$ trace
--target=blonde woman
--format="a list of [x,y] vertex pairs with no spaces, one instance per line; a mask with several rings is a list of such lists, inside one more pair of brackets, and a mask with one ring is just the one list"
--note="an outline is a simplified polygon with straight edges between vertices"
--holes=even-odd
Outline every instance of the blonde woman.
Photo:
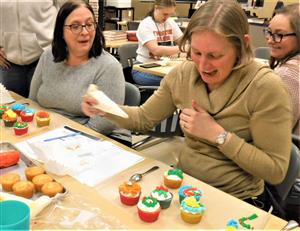
[[270,58],[270,66],[282,79],[289,91],[291,98],[293,110],[293,134],[300,136],[300,99],[299,101],[300,74],[299,70],[300,66],[300,3],[288,5],[282,9],[278,10],[270,22],[268,29],[265,32],[267,42],[270,48],[271,57]]
[[122,126],[132,130],[148,130],[178,109],[182,110],[180,117],[180,123],[185,136],[185,144],[180,153],[178,165],[184,172],[241,199],[251,202],[251,198],[256,197],[264,201],[264,181],[274,184],[280,183],[284,178],[288,168],[291,146],[291,111],[288,94],[284,87],[280,77],[275,74],[265,65],[255,62],[252,56],[247,18],[240,6],[235,0],[214,0],[203,4],[194,14],[183,36],[181,47],[184,48],[186,43],[191,44],[187,55],[190,59],[175,67],[168,75],[164,77],[158,90],[140,107],[122,107],[129,115],[129,119],[124,119],[96,110],[92,106],[95,102],[94,98],[85,97],[82,103],[82,109],[89,116],[100,115],[111,120]]

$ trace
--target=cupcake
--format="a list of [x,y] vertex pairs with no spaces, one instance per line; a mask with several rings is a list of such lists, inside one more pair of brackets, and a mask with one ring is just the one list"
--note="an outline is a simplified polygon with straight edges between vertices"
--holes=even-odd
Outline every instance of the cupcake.
[[178,192],[179,196],[179,202],[181,203],[184,198],[192,196],[198,201],[200,200],[203,194],[203,192],[201,190],[191,186],[181,186]]
[[42,111],[40,111],[36,113],[36,119],[37,125],[38,127],[49,126],[50,122],[50,116],[48,112]]
[[34,112],[35,113],[33,109],[27,108],[25,110],[21,111],[20,115],[23,122],[32,122],[34,116]]
[[9,109],[9,107],[5,105],[0,105],[0,118],[2,118],[2,114],[3,115],[5,111]]
[[52,181],[54,182],[49,182],[44,184],[41,189],[41,192],[45,195],[51,197],[55,196],[58,193],[62,193],[63,191],[63,186],[57,182],[56,182]]
[[32,182],[28,181],[20,181],[16,183],[15,183],[12,188],[15,195],[30,199],[32,197],[34,193],[34,186]]
[[178,169],[170,169],[164,173],[164,183],[167,187],[175,189],[179,188],[182,183],[183,179],[183,174],[182,170]]
[[33,176],[32,182],[34,185],[37,192],[41,191],[42,186],[46,183],[54,181],[52,180],[54,179],[50,176],[46,174],[41,174],[39,175],[38,175],[34,177]]
[[168,208],[170,206],[173,196],[173,194],[172,193],[168,191],[168,189],[162,186],[158,186],[160,187],[156,187],[156,189],[152,191],[150,195],[151,197],[156,199],[159,203],[161,208],[164,209]]
[[16,135],[23,135],[27,133],[28,131],[28,124],[25,122],[15,122],[13,126],[15,134]]
[[4,120],[4,125],[7,127],[13,127],[14,124],[17,120],[17,114],[13,111],[10,109],[7,110],[7,112],[6,110],[2,116],[3,122]]
[[124,182],[123,184],[119,186],[119,193],[121,202],[126,205],[133,205],[137,204],[141,194],[141,188],[139,184],[135,182],[133,182],[127,181],[129,182]]
[[36,176],[41,174],[45,173],[45,172],[44,168],[37,166],[34,166],[26,168],[25,173],[26,178],[30,181]]
[[12,188],[15,183],[20,181],[20,179],[21,179],[19,174],[11,172],[12,173],[7,173],[3,175],[0,177],[0,181],[2,186],[2,189],[6,191],[12,191]]
[[11,106],[11,108],[17,115],[20,115],[21,111],[25,109],[27,107],[23,104],[18,103],[14,104]]
[[159,216],[161,208],[160,209],[160,205],[158,202],[155,198],[147,197],[145,197],[141,200],[140,200],[137,206],[138,210],[138,214],[141,220],[145,221],[146,222],[153,222],[157,220]]
[[191,196],[192,197],[186,197],[181,203],[180,211],[181,213],[181,218],[186,222],[191,224],[195,224],[200,222],[202,218],[205,208],[195,197]]

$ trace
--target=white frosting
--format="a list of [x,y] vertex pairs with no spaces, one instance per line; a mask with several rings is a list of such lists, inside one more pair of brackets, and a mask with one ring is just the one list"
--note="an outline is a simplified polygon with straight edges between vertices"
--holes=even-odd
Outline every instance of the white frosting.
[[179,180],[177,181],[182,180],[181,178],[176,175],[168,175],[168,174],[167,170],[165,173],[164,171],[164,175],[167,179],[172,180]]
[[165,196],[161,194],[160,196],[158,192],[153,192],[155,191],[151,192],[151,196],[156,199],[160,201],[167,200],[171,198],[172,196],[169,192],[167,193],[167,197],[163,197]]
[[140,210],[147,212],[156,212],[160,207],[159,203],[158,203],[153,207],[149,207],[145,206],[142,202],[142,201],[141,199],[138,203],[138,205],[137,205]]
[[124,195],[122,196],[130,197],[134,198],[139,196],[139,192],[138,194],[127,193],[123,193],[125,192],[120,191],[120,194]]

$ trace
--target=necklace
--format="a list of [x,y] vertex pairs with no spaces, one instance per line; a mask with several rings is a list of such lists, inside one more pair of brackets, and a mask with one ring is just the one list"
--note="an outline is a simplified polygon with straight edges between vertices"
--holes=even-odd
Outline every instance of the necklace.
[[[164,22],[163,24],[164,28],[164,32],[165,33],[161,33],[161,31],[160,31],[158,26],[156,22],[154,20],[157,30],[158,30],[157,33],[159,37],[160,41],[158,42],[164,42],[163,38],[165,37],[166,35],[166,23]],[[163,36],[162,38],[162,34],[163,34]]]

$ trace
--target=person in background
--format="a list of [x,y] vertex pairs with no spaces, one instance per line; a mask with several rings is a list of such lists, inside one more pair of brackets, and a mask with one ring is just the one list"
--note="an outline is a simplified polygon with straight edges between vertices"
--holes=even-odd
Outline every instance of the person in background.
[[284,83],[288,88],[292,103],[293,115],[293,134],[300,136],[300,88],[300,14],[300,3],[287,5],[283,8],[276,11],[275,16],[271,20],[265,33],[268,45],[270,48],[270,66],[282,79]]
[[121,65],[114,57],[104,50],[104,38],[96,22],[94,13],[90,5],[83,0],[68,1],[62,5],[56,19],[52,49],[47,50],[42,54],[32,79],[30,90],[29,98],[39,103],[42,107],[53,110],[71,119],[106,135],[111,135],[115,129],[115,125],[106,119],[98,117],[94,118],[90,118],[84,115],[80,107],[81,99],[86,92],[90,84],[95,84],[109,97],[118,104],[123,104],[125,95],[125,82]]
[[[82,103],[82,109],[88,115],[92,116],[99,115],[111,120],[119,125],[128,129],[142,131],[149,130],[161,121],[169,116],[177,109],[181,109],[180,124],[184,134],[185,142],[179,156],[178,167],[188,174],[243,200],[254,204],[253,197],[263,202],[267,201],[264,192],[264,181],[278,185],[284,178],[288,169],[291,147],[291,112],[289,96],[280,78],[267,66],[254,61],[250,43],[249,28],[246,15],[235,0],[215,0],[204,3],[193,15],[180,44],[181,50],[185,49],[187,42],[190,46],[187,55],[188,59],[172,69],[170,73],[164,77],[157,91],[140,107],[120,106],[130,117],[125,119],[94,109],[95,99],[85,96]],[[264,209],[270,209],[266,203]]]
[[[179,27],[174,20],[169,17],[175,14],[176,4],[176,0],[155,0],[153,7],[144,19],[140,22],[137,32],[138,44],[137,55],[136,59],[138,63],[143,63],[157,60],[164,56],[170,56],[179,54],[179,48],[176,44],[182,36],[182,32]],[[162,78],[158,76],[151,74],[133,70],[132,75],[135,82],[140,85],[153,86],[159,86],[160,82]]]
[[15,92],[25,97],[28,97],[29,90],[31,79],[40,56],[45,49],[50,46],[52,40],[55,21],[59,6],[64,2],[60,0],[35,1],[33,2],[16,0],[18,1],[1,1],[0,8],[0,13],[1,17],[0,24],[0,81],[7,89]]

